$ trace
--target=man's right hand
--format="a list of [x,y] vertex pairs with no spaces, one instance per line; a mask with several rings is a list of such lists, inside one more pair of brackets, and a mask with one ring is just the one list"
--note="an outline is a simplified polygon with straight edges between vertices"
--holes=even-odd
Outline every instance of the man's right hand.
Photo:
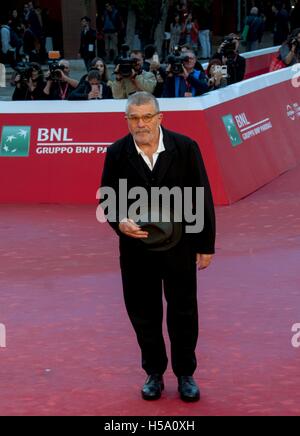
[[100,94],[99,91],[91,91],[88,95],[88,100],[92,100],[100,98]]
[[21,75],[19,74],[18,73],[15,77],[14,81],[16,85],[19,85],[21,81]]
[[119,230],[125,235],[132,238],[137,239],[147,239],[150,233],[142,231],[140,227],[132,220],[128,219],[122,221],[119,225]]
[[170,64],[169,64],[166,69],[166,74],[167,72],[168,77],[173,77],[172,69],[172,65]]
[[117,81],[121,81],[123,78],[121,74],[119,73],[120,65],[118,64],[114,71],[115,76]]
[[218,52],[220,55],[223,50],[226,44],[227,43],[223,42],[218,49]]

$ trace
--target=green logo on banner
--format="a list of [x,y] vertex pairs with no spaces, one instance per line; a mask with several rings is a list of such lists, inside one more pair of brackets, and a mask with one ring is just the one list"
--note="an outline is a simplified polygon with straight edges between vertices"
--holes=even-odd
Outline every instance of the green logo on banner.
[[235,147],[242,144],[243,142],[240,135],[233,117],[231,114],[223,117],[222,118],[227,132],[233,146]]
[[0,147],[0,157],[28,157],[30,148],[30,137],[31,127],[13,126],[4,126],[2,132],[2,137]]

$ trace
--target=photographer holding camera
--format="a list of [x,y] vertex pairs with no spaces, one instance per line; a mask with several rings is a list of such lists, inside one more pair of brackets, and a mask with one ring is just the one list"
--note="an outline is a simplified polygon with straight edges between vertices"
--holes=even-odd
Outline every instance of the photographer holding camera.
[[145,47],[144,52],[145,56],[145,60],[143,66],[143,70],[152,72],[155,76],[157,83],[153,95],[157,98],[161,98],[163,94],[164,88],[164,84],[166,77],[166,70],[162,67],[157,50],[155,46],[150,44]]
[[280,51],[280,57],[281,59],[286,65],[288,67],[292,66],[298,63],[300,63],[300,28],[296,29],[295,29],[289,37],[286,43],[281,46]]
[[208,85],[211,91],[226,87],[227,85],[227,72],[222,65],[222,62],[218,59],[212,59],[209,64],[207,69]]
[[64,59],[59,62],[53,62],[49,67],[49,71],[47,77],[47,84],[44,90],[45,98],[52,100],[67,100],[74,89],[76,89],[79,83],[77,80],[72,79],[69,77],[70,71],[70,63]]
[[104,83],[101,79],[101,73],[97,70],[90,70],[88,75],[87,80],[83,81],[79,87],[70,94],[69,100],[93,100],[112,99],[112,93],[110,87]]
[[16,88],[13,94],[12,100],[15,101],[40,100],[44,100],[45,98],[44,90],[45,86],[44,75],[40,65],[36,63],[30,63],[28,64],[21,64],[17,65],[16,70],[17,73],[15,77],[14,81]]
[[209,91],[206,75],[201,71],[195,69],[196,61],[197,61],[196,56],[191,50],[182,56],[170,56],[168,60],[167,75],[163,96],[163,97],[168,98],[192,97],[199,96]]
[[245,76],[246,70],[246,59],[239,55],[239,51],[240,39],[238,35],[234,34],[229,34],[231,35],[227,36],[219,48],[218,52],[213,56],[213,59],[221,59],[222,65],[227,66],[227,73],[228,71],[227,81],[228,85],[234,84],[243,81]]
[[137,92],[144,91],[153,94],[157,84],[156,76],[151,72],[147,72],[143,70],[143,65],[144,61],[142,52],[133,50],[128,58],[126,54],[126,49],[123,45],[123,55],[119,58],[117,66],[115,70],[115,79],[112,83],[112,91],[114,99],[125,99]]

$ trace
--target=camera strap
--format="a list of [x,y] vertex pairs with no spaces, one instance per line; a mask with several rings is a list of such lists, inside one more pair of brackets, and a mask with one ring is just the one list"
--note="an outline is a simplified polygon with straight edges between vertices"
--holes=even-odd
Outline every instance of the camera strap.
[[[188,81],[189,80],[185,80],[186,84],[186,92],[192,94],[192,97],[195,97],[196,95],[196,91]],[[201,73],[202,72],[194,70],[196,71],[193,71],[192,75],[195,79],[199,80],[200,78]]]
[[68,91],[69,85],[67,82],[65,87],[64,91],[62,87],[60,83],[60,96],[63,101],[64,99],[65,101],[66,97]]

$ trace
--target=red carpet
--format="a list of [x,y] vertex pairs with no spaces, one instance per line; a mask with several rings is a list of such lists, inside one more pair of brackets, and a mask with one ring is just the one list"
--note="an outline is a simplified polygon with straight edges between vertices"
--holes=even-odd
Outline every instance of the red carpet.
[[198,351],[199,367],[196,377],[202,388],[202,402],[188,406],[177,398],[176,381],[170,370],[166,375],[166,390],[161,401],[151,403],[141,401],[139,391],[145,377],[140,367],[140,355],[133,332],[124,309],[118,263],[117,240],[108,227],[97,224],[94,207],[52,206],[0,206],[1,223],[0,234],[0,322],[7,327],[7,349],[0,349],[0,415],[161,415],[300,415],[300,350],[291,347],[291,326],[300,321],[300,167],[283,176],[250,197],[231,207],[218,209],[218,254],[213,265],[208,271],[199,273],[199,305],[201,328]]

